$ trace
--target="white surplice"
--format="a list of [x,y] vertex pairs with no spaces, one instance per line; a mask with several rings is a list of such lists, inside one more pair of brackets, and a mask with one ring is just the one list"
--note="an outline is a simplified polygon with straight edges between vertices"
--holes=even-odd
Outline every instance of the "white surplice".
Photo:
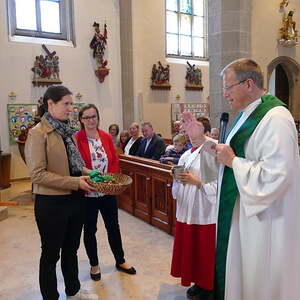
[[[216,211],[217,173],[217,166],[215,158],[205,151],[202,151],[203,145],[194,151],[188,150],[182,155],[177,165],[184,165],[187,170],[201,179],[202,184],[200,188],[194,185],[188,184],[184,185],[174,180],[172,190],[173,197],[176,199],[176,217],[177,221],[188,224],[197,224],[199,225],[216,224]],[[205,139],[213,141],[210,137]]]
[[[267,113],[258,125],[245,146],[245,158],[234,158],[233,163],[234,174],[240,194],[236,202],[233,213],[227,256],[225,291],[225,300],[300,300],[300,168],[298,148],[298,139],[293,118],[287,109],[280,106],[272,109]],[[230,140],[254,109],[261,103],[260,99],[248,106],[226,140],[226,144],[229,144]],[[222,169],[218,180],[222,180],[223,172]]]

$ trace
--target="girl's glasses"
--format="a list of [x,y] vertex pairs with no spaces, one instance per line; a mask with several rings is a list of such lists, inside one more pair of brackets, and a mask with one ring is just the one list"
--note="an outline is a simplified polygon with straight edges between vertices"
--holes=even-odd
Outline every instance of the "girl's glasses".
[[84,120],[96,120],[97,119],[97,115],[91,115],[93,116],[87,116],[81,118]]

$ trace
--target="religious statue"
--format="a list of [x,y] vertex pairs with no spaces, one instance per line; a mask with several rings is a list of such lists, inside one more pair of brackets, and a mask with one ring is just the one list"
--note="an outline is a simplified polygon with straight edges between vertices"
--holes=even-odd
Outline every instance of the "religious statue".
[[284,9],[283,8],[288,6],[289,2],[289,0],[282,0],[280,4],[280,9]]
[[60,80],[59,73],[59,57],[55,55],[56,53],[55,51],[51,53],[45,45],[42,45],[43,50],[47,53],[46,54],[45,56],[41,54],[41,55],[35,57],[35,62],[34,60],[33,68],[30,69],[33,73],[33,78],[32,82],[34,86],[48,86],[56,84],[60,84],[63,82]]
[[298,40],[298,32],[296,29],[296,22],[293,20],[294,10],[290,10],[287,15],[284,7],[288,7],[289,1],[287,0],[283,0],[280,4],[280,8],[282,15],[282,25],[279,29],[279,34],[278,43],[283,46],[288,47],[294,46],[297,44]]
[[191,65],[187,60],[187,67],[185,79],[186,79],[186,84],[185,88],[188,90],[203,90],[202,79],[202,72],[200,68],[195,66],[196,65]]
[[59,79],[59,73],[60,69],[59,68],[59,58],[58,56],[54,56],[53,61],[53,74],[54,78]]
[[154,65],[153,63],[151,78],[151,83],[152,81],[151,88],[154,89],[170,89],[171,87],[170,82],[169,84],[170,72],[170,66],[168,65],[165,67],[162,65],[160,61],[158,63],[158,68],[155,63]]
[[104,57],[104,52],[106,47],[107,41],[107,26],[108,25],[104,24],[104,31],[102,35],[100,32],[99,23],[94,22],[93,26],[95,32],[93,37],[90,43],[90,48],[93,49],[93,56],[96,60],[97,66],[97,70],[96,68],[95,73],[98,78],[100,83],[104,82],[105,77],[109,74],[109,70],[111,70],[106,67],[108,63],[108,62]]

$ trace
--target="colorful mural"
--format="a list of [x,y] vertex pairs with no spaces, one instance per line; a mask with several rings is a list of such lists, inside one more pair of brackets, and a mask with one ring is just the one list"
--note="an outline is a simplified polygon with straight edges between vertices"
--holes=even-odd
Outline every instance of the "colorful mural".
[[37,104],[7,104],[8,120],[8,125],[9,131],[10,141],[12,144],[17,142],[19,140],[19,136],[20,136],[31,127],[34,125],[35,117],[37,113],[37,108],[38,108]]

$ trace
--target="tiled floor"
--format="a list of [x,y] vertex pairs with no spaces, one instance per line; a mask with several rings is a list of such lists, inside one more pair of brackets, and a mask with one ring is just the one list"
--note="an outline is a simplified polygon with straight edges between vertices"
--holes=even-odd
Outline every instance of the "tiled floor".
[[[143,299],[148,300],[156,299],[165,300],[185,300],[185,288],[181,287],[178,279],[172,278],[169,274],[173,237],[120,210],[119,215],[125,253],[127,261],[136,267],[138,274],[133,276],[117,272],[114,266],[114,260],[108,245],[102,219],[99,217],[98,232],[99,252],[101,252],[101,258],[102,280],[94,283],[89,277],[89,263],[82,243],[79,251],[80,278],[83,288],[93,291],[99,295],[99,299],[104,300],[116,299],[125,300],[130,299],[139,300]],[[8,218],[0,222],[0,300],[34,300],[41,299],[38,282],[38,266],[40,251],[40,243],[33,213],[33,202],[31,198],[31,182],[14,182],[11,188],[1,191],[1,199],[18,201],[20,205],[16,207],[9,207]],[[61,296],[60,300],[65,299],[64,286],[59,264],[57,268],[58,278],[58,285]]]

